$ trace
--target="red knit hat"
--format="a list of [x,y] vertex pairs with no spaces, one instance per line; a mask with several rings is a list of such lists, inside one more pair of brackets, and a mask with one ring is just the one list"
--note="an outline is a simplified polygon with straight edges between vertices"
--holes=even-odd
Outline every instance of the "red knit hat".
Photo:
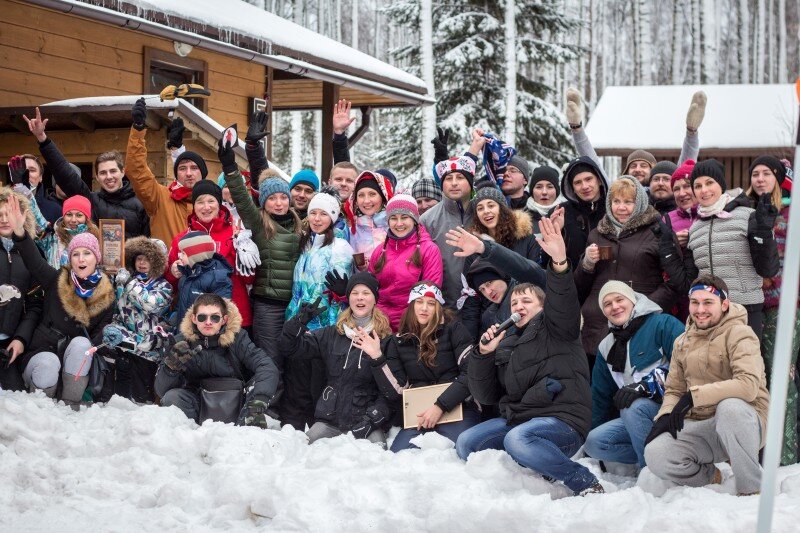
[[674,171],[671,177],[670,188],[674,186],[675,182],[683,179],[690,180],[692,172],[696,163],[693,159],[687,159]]
[[86,216],[87,220],[91,218],[92,211],[89,199],[83,196],[76,195],[68,198],[63,202],[62,212],[62,216],[66,215],[69,211],[76,210],[81,212]]

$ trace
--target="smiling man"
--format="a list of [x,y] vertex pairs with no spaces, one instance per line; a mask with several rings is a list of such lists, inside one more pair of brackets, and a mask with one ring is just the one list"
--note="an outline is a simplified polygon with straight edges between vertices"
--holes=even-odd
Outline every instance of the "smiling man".
[[567,255],[572,264],[577,264],[586,247],[589,232],[594,229],[606,214],[606,195],[608,188],[604,173],[591,157],[584,156],[571,160],[565,171],[561,185],[562,194],[567,200],[561,204],[564,208],[564,237],[567,248]]

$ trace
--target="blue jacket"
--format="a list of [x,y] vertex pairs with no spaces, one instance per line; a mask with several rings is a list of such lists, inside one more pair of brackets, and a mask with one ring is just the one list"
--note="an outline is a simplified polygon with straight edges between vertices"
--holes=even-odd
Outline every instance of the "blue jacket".
[[631,318],[648,315],[650,316],[629,341],[626,371],[622,373],[612,371],[607,361],[608,354],[614,343],[613,334],[609,333],[600,343],[592,374],[591,390],[592,394],[592,429],[619,416],[613,402],[614,395],[622,386],[639,381],[653,370],[671,359],[675,339],[684,332],[684,325],[674,317],[661,312],[661,307],[640,293],[636,293],[637,299]]
[[181,324],[185,314],[191,307],[198,296],[204,293],[213,293],[225,298],[230,299],[232,295],[232,282],[230,277],[234,270],[224,257],[219,254],[215,253],[213,257],[200,262],[191,267],[185,266],[180,267],[183,274],[179,281],[179,289],[177,297],[176,314],[177,324]]

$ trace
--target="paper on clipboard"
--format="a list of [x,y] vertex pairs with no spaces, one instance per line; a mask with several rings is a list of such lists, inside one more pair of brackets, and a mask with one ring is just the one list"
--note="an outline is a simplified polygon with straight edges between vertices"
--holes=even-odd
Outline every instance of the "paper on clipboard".
[[[417,414],[423,412],[433,405],[438,398],[452,383],[445,383],[436,385],[414,388],[403,389],[403,429],[416,428],[418,423]],[[455,408],[443,414],[438,424],[463,421],[463,407],[460,402]]]

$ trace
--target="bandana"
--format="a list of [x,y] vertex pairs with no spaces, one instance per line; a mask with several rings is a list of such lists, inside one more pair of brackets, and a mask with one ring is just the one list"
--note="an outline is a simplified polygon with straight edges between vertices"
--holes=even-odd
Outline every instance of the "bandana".
[[461,279],[462,287],[460,295],[457,301],[457,309],[461,310],[464,304],[469,297],[475,297],[477,294],[475,290],[470,287],[463,273],[460,275]]
[[91,297],[101,278],[102,274],[100,270],[96,269],[94,273],[87,278],[82,280],[77,277],[74,271],[71,272],[71,278],[77,295],[84,299]]
[[442,305],[446,305],[441,290],[435,285],[422,283],[416,285],[412,288],[409,296],[408,303],[411,303],[416,300],[423,297],[430,297],[435,299]]
[[718,296],[722,300],[727,299],[727,295],[723,290],[719,289],[712,285],[697,284],[691,287],[688,294],[690,295],[694,292],[699,291],[704,291],[709,292]]

